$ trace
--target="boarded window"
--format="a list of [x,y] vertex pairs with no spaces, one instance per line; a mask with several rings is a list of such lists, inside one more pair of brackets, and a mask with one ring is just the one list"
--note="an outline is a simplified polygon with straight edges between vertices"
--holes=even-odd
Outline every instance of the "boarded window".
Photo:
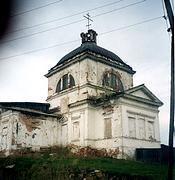
[[112,126],[111,122],[111,118],[108,118],[104,119],[104,138],[111,138],[112,136],[112,128],[111,124]]
[[129,128],[128,126],[129,130],[129,137],[135,138],[136,136],[136,119],[133,117],[128,117],[128,124]]
[[148,121],[148,129],[147,134],[148,132],[148,138],[150,139],[154,139],[155,138],[154,133],[154,122],[150,121]]
[[80,122],[74,122],[73,125],[73,140],[78,140],[80,136],[79,123]]
[[140,118],[139,117],[138,126],[138,130],[139,138],[141,139],[145,139],[145,120]]
[[62,129],[61,133],[62,139],[62,144],[65,145],[68,143],[68,129],[67,124],[63,124],[65,125],[62,125]]

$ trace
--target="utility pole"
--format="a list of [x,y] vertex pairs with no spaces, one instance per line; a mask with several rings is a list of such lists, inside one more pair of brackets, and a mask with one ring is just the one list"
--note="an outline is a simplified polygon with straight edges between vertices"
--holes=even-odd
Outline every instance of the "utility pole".
[[168,173],[168,180],[173,180],[173,165],[174,161],[173,150],[173,142],[174,124],[174,96],[175,92],[174,83],[174,49],[174,17],[171,5],[169,0],[164,0],[165,5],[169,21],[170,26],[171,27],[167,30],[171,32],[171,85],[170,102],[170,115],[169,132],[169,150]]

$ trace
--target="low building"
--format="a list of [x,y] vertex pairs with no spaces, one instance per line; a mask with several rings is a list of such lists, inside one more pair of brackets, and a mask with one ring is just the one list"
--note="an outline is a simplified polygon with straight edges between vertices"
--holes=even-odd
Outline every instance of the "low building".
[[1,154],[7,155],[11,153],[16,150],[21,150],[26,148],[32,150],[38,150],[42,147],[46,147],[58,145],[59,141],[58,139],[60,130],[60,124],[58,120],[61,119],[61,116],[52,114],[49,111],[49,104],[45,103],[35,103],[27,102],[23,103],[17,102],[19,103],[0,103],[0,150]]

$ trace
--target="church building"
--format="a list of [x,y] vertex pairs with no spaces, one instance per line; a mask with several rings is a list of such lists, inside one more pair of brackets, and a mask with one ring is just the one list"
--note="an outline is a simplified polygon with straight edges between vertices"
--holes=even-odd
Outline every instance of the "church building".
[[119,158],[134,157],[136,148],[160,148],[159,113],[158,109],[163,103],[143,84],[133,87],[133,76],[135,72],[132,68],[120,59],[116,54],[97,45],[97,33],[91,29],[86,33],[81,33],[81,38],[82,42],[80,46],[63,57],[55,66],[51,68],[45,76],[48,78],[48,92],[47,103],[0,103],[0,151],[9,151],[21,148],[26,148],[39,149],[43,147],[56,146],[62,145],[65,146],[73,144],[79,147],[85,147],[89,146],[98,149],[117,149],[120,153]]

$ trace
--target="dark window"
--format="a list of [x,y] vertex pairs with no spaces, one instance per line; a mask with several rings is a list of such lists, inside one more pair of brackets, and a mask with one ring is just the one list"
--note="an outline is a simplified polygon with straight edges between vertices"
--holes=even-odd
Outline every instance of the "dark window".
[[103,84],[102,82],[103,86],[111,87],[109,88],[111,88],[116,91],[122,92],[123,90],[123,86],[121,81],[119,77],[115,74],[111,72],[112,73],[107,72],[109,73],[105,73],[103,79]]
[[18,136],[19,127],[18,123],[16,123],[16,133]]
[[64,75],[62,79],[63,81],[63,86],[62,90],[64,90],[68,88],[68,74],[67,74],[65,75]]
[[69,87],[71,87],[75,86],[75,82],[73,76],[71,75],[69,75],[69,79],[70,83],[69,81]]
[[62,78],[61,77],[57,85],[56,91],[57,93],[64,90],[72,87],[75,86],[75,82],[73,76],[69,74],[65,74]]
[[109,81],[108,74],[105,74],[103,80],[103,85],[108,86],[109,86]]
[[60,92],[61,90],[61,79],[60,79],[57,85],[56,92]]
[[111,74],[111,78],[110,87],[112,87],[114,90],[117,86],[117,78],[115,74]]

